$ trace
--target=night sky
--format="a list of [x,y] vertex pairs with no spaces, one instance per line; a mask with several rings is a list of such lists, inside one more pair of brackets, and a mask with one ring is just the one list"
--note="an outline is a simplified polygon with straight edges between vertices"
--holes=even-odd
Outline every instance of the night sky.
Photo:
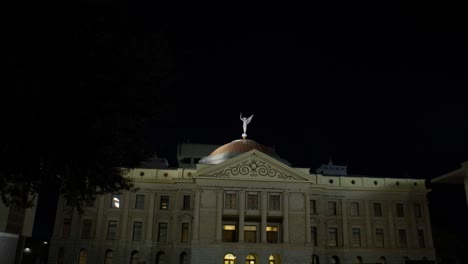
[[[424,2],[403,5],[350,3],[346,5],[335,5],[263,7],[257,10],[249,6],[212,6],[178,9],[149,5],[117,7],[103,2],[64,8],[65,12],[57,12],[45,7],[21,7],[14,10],[8,35],[13,41],[10,48],[25,50],[19,58],[13,56],[9,62],[26,61],[32,53],[31,64],[42,71],[35,72],[39,89],[46,89],[48,80],[52,82],[59,95],[67,94],[67,78],[86,75],[86,82],[118,82],[97,77],[96,71],[112,66],[110,62],[80,60],[80,52],[108,32],[125,32],[116,45],[126,45],[128,36],[138,36],[136,42],[151,50],[151,37],[155,34],[166,41],[166,52],[173,62],[173,82],[160,88],[170,107],[162,114],[165,118],[149,128],[154,137],[155,150],[159,156],[168,158],[172,166],[176,166],[176,144],[182,142],[224,144],[241,137],[242,129],[239,113],[254,117],[247,131],[249,138],[275,148],[277,153],[296,167],[316,168],[332,159],[336,164],[348,166],[348,173],[381,177],[432,178],[458,168],[461,162],[468,160],[467,53],[466,17],[461,8],[450,3]],[[110,90],[79,90],[83,82],[78,81],[71,91],[83,101],[95,99],[95,94],[104,95]],[[145,51],[134,55],[140,60],[139,67],[128,67],[129,76],[136,76],[157,61],[145,60]],[[122,85],[123,89],[139,89],[130,81]],[[77,66],[63,70],[61,64],[65,62]],[[20,81],[16,81],[16,89],[22,89]],[[70,46],[70,38],[79,40]],[[83,26],[92,31],[80,31]],[[111,52],[103,58],[113,58]]]

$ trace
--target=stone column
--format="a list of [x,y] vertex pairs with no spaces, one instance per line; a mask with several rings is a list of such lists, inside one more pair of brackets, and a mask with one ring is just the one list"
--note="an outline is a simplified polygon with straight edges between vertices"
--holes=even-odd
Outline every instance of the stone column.
[[133,227],[129,228],[128,227],[128,215],[130,204],[130,194],[127,192],[126,192],[122,194],[124,202],[122,204],[121,202],[120,208],[123,209],[122,219],[121,224],[122,222],[121,229],[120,236],[119,236],[121,240],[126,240],[127,238],[127,230],[133,230]]
[[348,224],[347,217],[348,219],[347,209],[346,200],[340,200],[341,205],[342,227],[343,247],[347,248],[348,246],[349,248],[349,241]]
[[193,226],[193,241],[198,241],[199,239],[199,223],[200,205],[200,199],[201,191],[198,189],[197,188],[195,195],[194,215]]
[[266,231],[267,223],[267,201],[268,195],[267,197],[267,192],[262,192],[261,195],[261,241],[262,243],[266,243],[267,241]]
[[283,195],[283,243],[289,243],[289,200],[289,194],[286,192],[284,192]]
[[154,217],[155,197],[155,193],[153,192],[152,191],[149,195],[149,204],[147,208],[148,212],[146,224],[147,228],[146,229],[146,240],[152,242],[153,228],[154,220],[153,222]]
[[390,200],[389,205],[388,216],[389,214],[388,220],[389,218],[388,224],[389,228],[387,233],[389,234],[384,233],[384,246],[387,247],[385,244],[385,237],[388,236],[390,237],[390,247],[394,248],[395,246],[395,239],[394,232],[395,234],[394,228],[394,224],[393,211],[394,205]]
[[310,211],[310,196],[307,194],[304,195],[305,199],[305,219],[306,227],[305,225],[306,239],[306,243],[309,244],[311,243],[311,230]]
[[364,201],[365,213],[366,232],[367,243],[367,247],[373,247],[372,242],[372,237],[373,235],[371,223],[371,212],[372,210],[370,208],[371,204],[368,199]]
[[239,242],[244,242],[244,224],[245,206],[245,193],[244,191],[240,191],[239,194],[239,221],[238,219],[239,227]]
[[[101,240],[102,238],[103,219],[104,207],[105,196],[103,195],[102,195],[97,198],[98,206],[98,211],[96,226],[96,230],[95,237],[97,240]],[[104,227],[106,226],[104,223]]]
[[218,190],[217,193],[217,201],[216,220],[216,241],[221,241],[222,239],[222,224],[223,204],[223,190]]
[[426,239],[428,244],[427,246],[428,248],[432,248],[434,247],[432,234],[430,216],[429,209],[427,201],[426,200],[422,206],[424,211],[424,215],[426,227]]

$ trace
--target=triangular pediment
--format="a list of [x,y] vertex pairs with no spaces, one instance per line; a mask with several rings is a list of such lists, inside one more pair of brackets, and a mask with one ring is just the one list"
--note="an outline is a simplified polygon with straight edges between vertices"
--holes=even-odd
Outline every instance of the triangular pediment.
[[308,176],[301,172],[297,171],[293,168],[255,149],[218,164],[209,166],[202,169],[196,173],[195,178],[209,178],[239,180],[270,181],[309,181]]

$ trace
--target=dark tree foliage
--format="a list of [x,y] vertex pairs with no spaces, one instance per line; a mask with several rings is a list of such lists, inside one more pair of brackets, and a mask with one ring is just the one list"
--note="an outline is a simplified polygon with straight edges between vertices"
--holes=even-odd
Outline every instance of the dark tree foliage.
[[132,182],[124,177],[127,169],[137,166],[140,161],[152,155],[154,149],[149,141],[150,135],[148,129],[152,123],[163,121],[165,111],[172,107],[171,94],[167,92],[171,88],[173,68],[168,31],[160,21],[139,17],[134,10],[107,5],[88,5],[65,7],[60,13],[43,7],[39,9],[32,7],[14,9],[15,16],[8,24],[9,47],[6,55],[9,68],[9,86],[0,98],[0,192],[3,203],[29,206],[41,186],[49,186],[50,190],[57,187],[64,197],[78,207],[84,201],[94,199],[96,195],[132,188]]

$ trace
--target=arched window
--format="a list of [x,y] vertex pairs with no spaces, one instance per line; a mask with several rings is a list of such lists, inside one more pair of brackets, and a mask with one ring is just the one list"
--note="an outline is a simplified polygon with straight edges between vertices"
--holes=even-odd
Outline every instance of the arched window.
[[246,264],[256,264],[256,257],[252,254],[248,254],[246,258]]
[[269,264],[276,264],[275,259],[273,255],[270,255],[269,260]]
[[357,256],[354,261],[355,264],[362,264],[363,262],[362,257],[361,256]]
[[104,263],[107,264],[112,264],[113,253],[112,250],[107,250],[105,254],[105,259]]
[[386,260],[384,256],[381,256],[378,261],[379,264],[385,264],[386,262]]
[[164,252],[161,251],[157,253],[156,258],[156,264],[167,264],[166,255]]
[[188,259],[187,254],[188,253],[182,252],[180,256],[180,264],[186,264],[188,263]]
[[222,263],[227,264],[235,264],[236,262],[236,258],[233,254],[229,253],[230,254],[226,254],[224,257],[224,262]]
[[333,256],[330,260],[330,264],[340,264],[340,261],[338,257],[337,256]]
[[319,260],[319,256],[314,254],[313,256],[312,254],[312,264],[319,264],[320,263]]
[[60,248],[58,254],[57,260],[57,264],[63,264],[64,262],[64,248]]
[[131,255],[131,257],[130,264],[138,264],[139,260],[139,252],[137,251],[133,251]]
[[79,253],[79,257],[78,264],[87,264],[87,251],[85,249],[81,249]]

